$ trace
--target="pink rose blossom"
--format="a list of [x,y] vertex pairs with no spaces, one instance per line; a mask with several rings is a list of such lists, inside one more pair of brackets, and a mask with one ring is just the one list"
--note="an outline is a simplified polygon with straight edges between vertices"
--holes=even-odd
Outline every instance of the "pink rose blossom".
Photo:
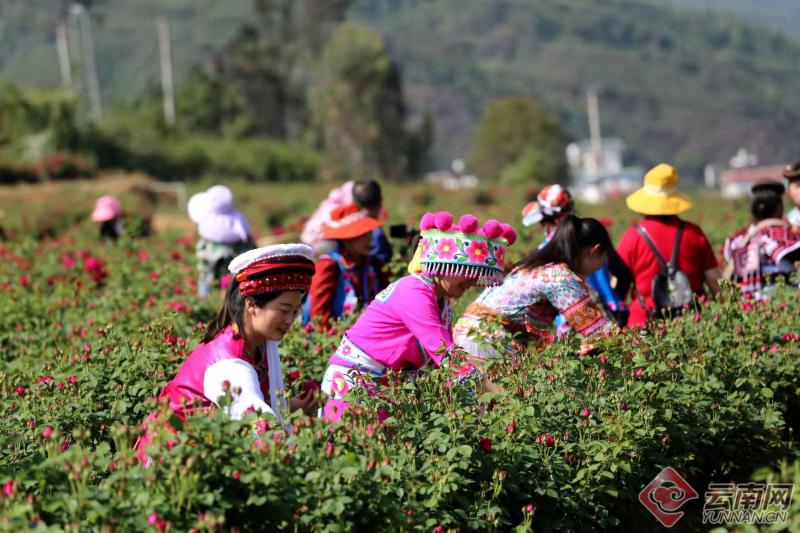
[[73,267],[76,263],[75,259],[68,253],[64,252],[63,254],[62,252],[61,260],[62,268],[67,269]]

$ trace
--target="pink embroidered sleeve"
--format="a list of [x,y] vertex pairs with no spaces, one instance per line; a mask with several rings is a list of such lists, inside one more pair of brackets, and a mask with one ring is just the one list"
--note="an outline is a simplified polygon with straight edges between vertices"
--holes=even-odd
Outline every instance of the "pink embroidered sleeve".
[[395,312],[428,355],[437,367],[453,345],[452,332],[442,324],[438,303],[432,290],[421,282],[403,284],[398,287],[390,301]]

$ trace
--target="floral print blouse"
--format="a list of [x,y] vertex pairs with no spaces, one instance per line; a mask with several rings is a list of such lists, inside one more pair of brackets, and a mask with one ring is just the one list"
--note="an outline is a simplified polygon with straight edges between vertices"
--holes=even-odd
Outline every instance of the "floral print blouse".
[[526,341],[540,340],[546,342],[552,341],[551,329],[556,316],[561,312],[574,331],[586,337],[597,335],[614,330],[616,325],[609,321],[591,297],[585,282],[564,263],[546,265],[530,270],[518,270],[509,274],[501,286],[488,288],[468,308],[454,329],[455,336],[463,336],[473,329],[489,314],[499,318],[505,329],[521,333]]

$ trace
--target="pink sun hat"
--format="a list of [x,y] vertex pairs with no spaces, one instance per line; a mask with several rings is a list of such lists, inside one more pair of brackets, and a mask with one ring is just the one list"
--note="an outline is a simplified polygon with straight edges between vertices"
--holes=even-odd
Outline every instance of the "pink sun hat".
[[106,195],[97,199],[94,210],[91,215],[91,220],[95,222],[105,222],[119,218],[122,214],[122,206],[118,199],[110,195]]
[[229,188],[223,185],[214,185],[206,191],[193,195],[188,202],[187,208],[189,216],[198,226],[198,232],[202,238],[211,242],[227,244],[249,240],[250,224],[242,213],[235,209],[234,205],[233,194]]

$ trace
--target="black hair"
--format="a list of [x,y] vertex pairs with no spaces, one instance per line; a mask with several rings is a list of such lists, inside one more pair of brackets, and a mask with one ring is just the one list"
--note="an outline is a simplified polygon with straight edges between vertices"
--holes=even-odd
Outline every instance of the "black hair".
[[529,270],[552,263],[566,263],[574,273],[579,269],[583,250],[596,245],[600,245],[602,251],[607,253],[612,246],[610,238],[606,229],[600,222],[592,218],[580,218],[573,215],[567,215],[559,224],[549,242],[543,248],[534,250],[513,266],[512,271],[521,270]]
[[360,180],[355,182],[352,192],[354,202],[361,207],[365,209],[374,209],[382,207],[383,202],[380,184],[376,181],[372,180]]
[[751,213],[756,221],[761,221],[766,219],[780,216],[779,208],[782,208],[782,196],[778,194],[775,190],[766,189],[757,191],[753,195],[751,203]]
[[[210,342],[215,338],[227,327],[233,324],[236,325],[240,334],[244,331],[244,316],[245,304],[247,296],[242,295],[239,289],[239,283],[233,279],[228,287],[223,305],[220,309],[215,318],[209,325],[203,338],[202,343],[206,343]],[[285,291],[277,291],[250,296],[258,307],[262,308],[271,301],[276,299]]]
[[784,169],[783,176],[789,180],[792,181],[800,178],[800,161],[795,161],[795,162],[787,164]]
[[574,205],[571,201],[561,212],[550,215],[543,215],[542,219],[539,224],[558,224],[562,218],[569,215],[573,215],[574,211]]

